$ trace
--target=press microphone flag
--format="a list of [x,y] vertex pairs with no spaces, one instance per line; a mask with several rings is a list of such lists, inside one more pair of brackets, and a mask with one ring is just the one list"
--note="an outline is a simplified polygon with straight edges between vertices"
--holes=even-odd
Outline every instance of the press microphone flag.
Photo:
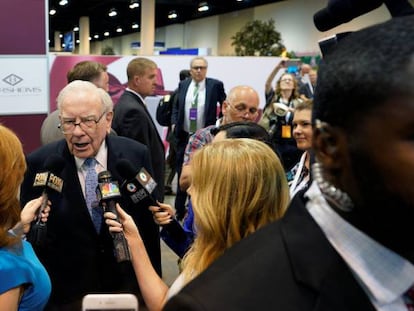
[[[96,190],[97,198],[99,202],[99,206],[92,208],[98,208],[102,207],[105,212],[109,211],[116,215],[116,220],[119,221],[118,216],[116,209],[116,203],[121,197],[118,183],[112,179],[112,174],[108,171],[103,171],[98,174],[98,185]],[[114,248],[115,252],[115,256],[118,262],[127,261],[131,259],[126,239],[123,232],[116,232],[112,234]]]
[[49,196],[50,191],[55,191],[61,194],[63,187],[63,179],[58,176],[64,168],[65,164],[65,160],[61,156],[56,154],[53,154],[47,158],[44,165],[45,171],[36,174],[34,180],[33,187],[39,187],[43,188],[42,195],[42,203],[40,207],[36,213],[36,218],[35,222],[32,227],[33,236],[32,241],[35,245],[42,245],[45,240],[47,231],[47,227],[46,223],[41,220],[41,214],[46,207],[48,202]]
[[[121,193],[129,198],[134,204],[140,203],[149,206],[158,206],[158,204],[152,195],[153,192],[156,188],[157,184],[150,174],[145,168],[141,168],[138,172],[127,159],[120,159],[116,164],[116,168],[118,172],[125,180],[121,185]],[[177,241],[185,241],[187,238],[185,231],[173,216],[171,222],[162,226],[167,230],[175,237]]]

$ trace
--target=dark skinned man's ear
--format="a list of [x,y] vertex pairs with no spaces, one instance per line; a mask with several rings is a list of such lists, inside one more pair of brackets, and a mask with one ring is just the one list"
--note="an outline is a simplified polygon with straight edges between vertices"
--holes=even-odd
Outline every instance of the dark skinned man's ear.
[[313,148],[317,159],[326,169],[330,170],[334,170],[338,169],[342,166],[342,162],[344,142],[344,137],[342,134],[342,130],[333,127],[327,123],[316,120],[315,125],[313,131]]

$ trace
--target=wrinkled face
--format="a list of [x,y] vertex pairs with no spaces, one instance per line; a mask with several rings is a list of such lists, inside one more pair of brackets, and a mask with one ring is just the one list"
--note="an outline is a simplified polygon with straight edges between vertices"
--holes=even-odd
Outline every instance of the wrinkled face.
[[278,82],[281,90],[293,90],[295,85],[294,83],[294,79],[296,79],[290,74],[283,74],[279,80]]
[[311,110],[307,109],[299,110],[295,111],[293,121],[293,137],[295,138],[298,149],[303,150],[309,150],[312,145],[312,133],[313,133],[311,121]]
[[144,97],[153,95],[155,91],[156,87],[157,77],[157,68],[147,68],[144,73],[144,74],[140,76],[136,75],[134,78],[135,83],[136,87],[136,91],[142,96]]
[[107,72],[101,72],[100,76],[92,81],[91,82],[95,84],[98,87],[103,89],[108,92],[109,90],[109,77]]
[[237,122],[242,121],[255,121],[258,115],[259,99],[257,93],[249,89],[241,89],[243,90],[236,91],[234,95],[225,101],[224,102],[222,108],[222,112],[224,117],[225,123]]
[[91,127],[87,127],[85,124],[75,125],[74,129],[64,134],[70,152],[75,156],[81,158],[86,158],[95,156],[107,134],[110,131],[113,113],[111,112],[104,112],[104,109],[101,100],[97,94],[88,92],[73,92],[65,97],[61,105],[60,116],[61,124],[72,122],[78,124],[83,120],[95,120],[98,122],[86,122],[90,123]]
[[199,82],[200,82],[206,78],[207,70],[207,66],[206,62],[202,59],[196,59],[192,61],[190,71],[192,77],[194,81]]

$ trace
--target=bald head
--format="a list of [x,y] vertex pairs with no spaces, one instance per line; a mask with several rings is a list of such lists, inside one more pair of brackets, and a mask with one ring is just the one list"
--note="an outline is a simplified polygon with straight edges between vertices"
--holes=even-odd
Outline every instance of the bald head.
[[240,85],[242,86],[237,86],[231,89],[227,97],[222,106],[223,120],[224,124],[232,122],[243,121],[255,121],[257,117],[259,105],[260,101],[258,93],[252,87],[244,85]]

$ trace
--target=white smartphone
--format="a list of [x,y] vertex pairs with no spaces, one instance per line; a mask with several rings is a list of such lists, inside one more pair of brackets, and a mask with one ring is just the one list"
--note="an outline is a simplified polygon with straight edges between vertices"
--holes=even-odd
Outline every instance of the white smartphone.
[[84,297],[82,303],[82,311],[138,311],[138,301],[136,297],[132,294],[89,294]]

